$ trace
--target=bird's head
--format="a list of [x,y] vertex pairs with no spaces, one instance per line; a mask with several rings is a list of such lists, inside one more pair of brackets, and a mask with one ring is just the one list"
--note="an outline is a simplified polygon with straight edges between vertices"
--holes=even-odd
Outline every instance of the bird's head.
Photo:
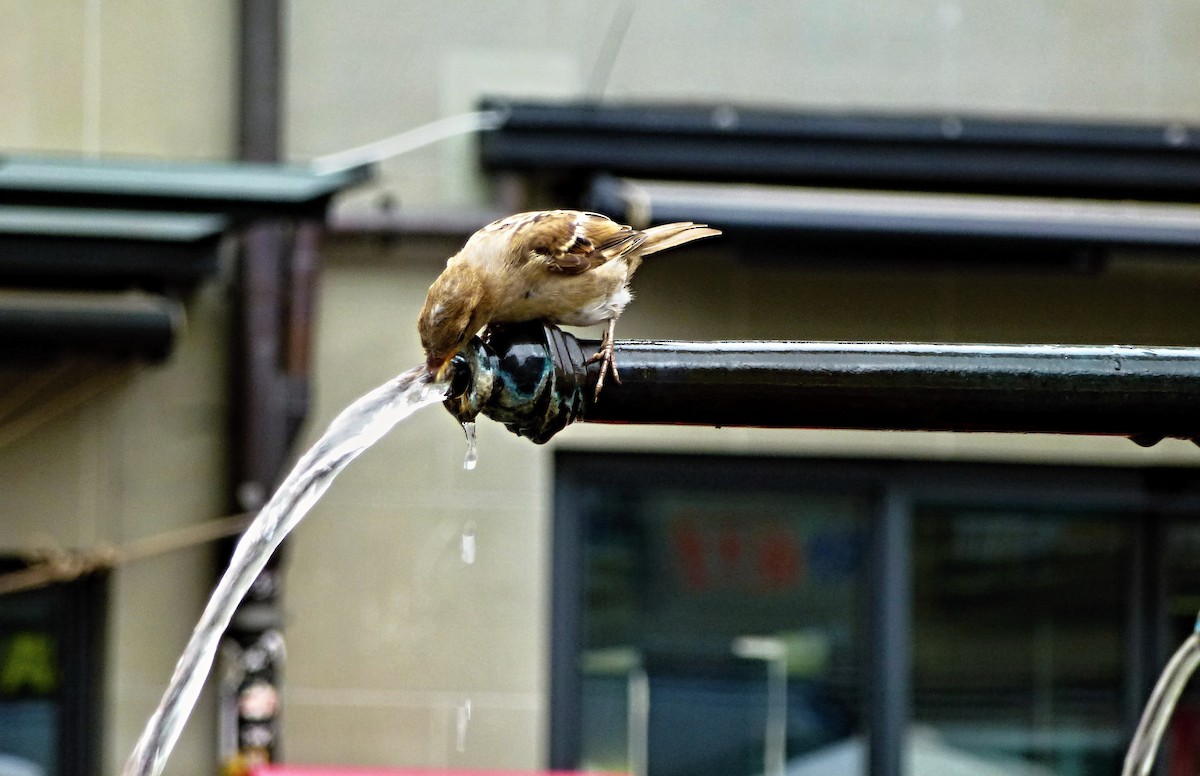
[[440,380],[444,379],[452,358],[488,320],[489,310],[486,305],[486,289],[477,272],[462,264],[450,264],[437,279],[430,288],[418,321],[418,328],[429,372]]

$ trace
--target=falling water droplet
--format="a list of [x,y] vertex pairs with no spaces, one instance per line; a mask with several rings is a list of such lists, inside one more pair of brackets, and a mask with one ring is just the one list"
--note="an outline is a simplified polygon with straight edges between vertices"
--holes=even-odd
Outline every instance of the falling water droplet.
[[456,720],[456,751],[460,753],[465,752],[466,744],[467,729],[471,716],[472,708],[471,699],[466,699],[463,703],[458,706]]
[[469,471],[475,469],[478,459],[478,450],[476,434],[476,424],[472,421],[465,421],[462,424],[467,443],[467,447],[463,462],[463,468]]
[[469,521],[464,528],[462,536],[461,553],[463,562],[467,564],[473,564],[476,556],[476,525],[474,521]]

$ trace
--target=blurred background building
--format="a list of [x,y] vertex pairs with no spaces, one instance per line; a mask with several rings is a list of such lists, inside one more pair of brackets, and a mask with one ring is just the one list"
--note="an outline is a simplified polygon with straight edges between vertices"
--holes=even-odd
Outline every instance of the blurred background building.
[[[575,425],[539,447],[481,419],[478,468],[464,471],[462,430],[440,409],[420,413],[352,465],[289,541],[280,580],[286,648],[277,756],[289,762],[389,767],[634,770],[654,774],[763,774],[781,740],[789,774],[842,773],[862,766],[879,693],[900,693],[911,773],[1114,773],[1156,670],[1198,609],[1200,448],[1176,439],[1143,448],[1124,438]],[[1200,149],[1200,6],[1181,0],[1128,3],[932,0],[909,4],[653,2],[132,2],[11,0],[0,5],[0,164],[49,154],[176,165],[250,159],[298,165],[478,107],[482,98],[704,107],[721,126],[756,108],[813,116],[926,116],[950,139],[975,117],[1079,125],[1142,125],[1184,155]],[[214,244],[215,264],[187,280],[123,287],[74,279],[66,291],[187,320],[164,349],[110,348],[62,359],[0,361],[0,548],[10,569],[64,551],[106,567],[104,547],[128,547],[257,506],[268,484],[245,476],[247,388],[246,256],[270,236],[224,212],[229,222],[172,225]],[[654,257],[641,268],[619,338],[1200,345],[1198,250],[1100,244],[1044,255],[1020,245],[898,246],[884,240],[843,246],[795,235],[754,241],[721,223],[728,237]],[[374,165],[372,180],[335,196],[318,245],[303,227],[287,232],[320,255],[309,348],[293,365],[309,377],[310,410],[296,446],[265,455],[290,461],[347,402],[422,359],[414,322],[429,284],[469,233],[498,215],[528,207],[584,205],[594,180],[562,169],[483,169],[478,136],[460,136]],[[223,561],[210,541],[184,544],[63,583],[0,597],[0,751],[58,773],[117,773],[160,694]],[[218,770],[219,714],[210,688],[184,734],[167,772],[198,775]],[[1169,739],[1176,765],[1200,763],[1200,705],[1185,701]],[[34,271],[5,269],[0,301],[16,310],[50,292]],[[244,98],[273,91],[252,79],[278,61],[278,112]],[[902,587],[879,593],[879,563],[900,563]],[[889,654],[898,656],[899,690],[880,687]],[[878,607],[891,599],[904,615],[882,631]],[[1175,214],[1197,218],[1183,193]],[[30,249],[10,241],[0,261]]]

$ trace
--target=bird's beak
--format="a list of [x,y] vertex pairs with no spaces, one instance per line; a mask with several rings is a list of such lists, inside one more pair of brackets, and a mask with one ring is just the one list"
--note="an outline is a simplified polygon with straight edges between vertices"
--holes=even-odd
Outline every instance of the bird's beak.
[[431,358],[427,360],[427,369],[430,374],[433,375],[436,381],[441,382],[448,378],[453,354],[443,358]]

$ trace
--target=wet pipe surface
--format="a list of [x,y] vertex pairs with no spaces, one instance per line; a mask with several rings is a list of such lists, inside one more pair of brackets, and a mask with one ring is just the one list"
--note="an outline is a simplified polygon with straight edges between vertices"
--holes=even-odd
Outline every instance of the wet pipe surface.
[[901,430],[1031,432],[1128,436],[1145,445],[1166,437],[1200,439],[1200,348],[1165,347],[753,341],[739,342],[618,341],[614,353],[622,383],[608,382],[598,399],[591,396],[599,366],[586,361],[600,343],[576,338],[554,327],[511,326],[469,346],[457,384],[488,382],[490,394],[450,400],[463,412],[480,412],[506,424],[513,431],[542,443],[573,421],[647,424]]

